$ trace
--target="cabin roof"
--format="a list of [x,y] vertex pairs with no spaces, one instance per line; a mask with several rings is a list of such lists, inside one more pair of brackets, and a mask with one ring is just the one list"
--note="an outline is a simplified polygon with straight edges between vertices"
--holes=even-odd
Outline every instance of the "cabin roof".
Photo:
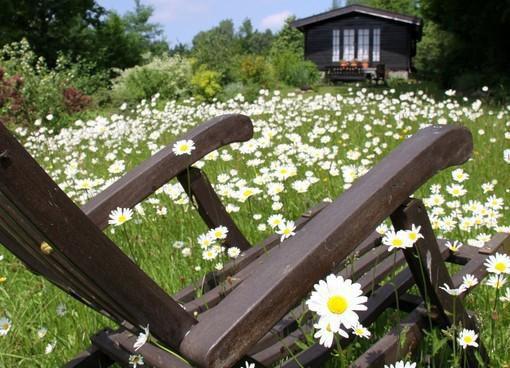
[[292,24],[292,26],[301,30],[307,26],[341,16],[353,13],[359,13],[381,18],[387,19],[416,26],[421,28],[421,19],[417,17],[402,14],[385,10],[370,7],[362,5],[350,5],[348,6],[342,7],[308,17],[296,20]]

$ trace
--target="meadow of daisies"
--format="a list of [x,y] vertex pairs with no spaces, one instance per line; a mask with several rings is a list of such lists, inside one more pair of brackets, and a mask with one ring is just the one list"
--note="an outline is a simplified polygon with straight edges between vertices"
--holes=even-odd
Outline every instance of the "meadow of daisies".
[[[250,241],[255,243],[276,232],[283,239],[294,235],[294,220],[303,212],[319,202],[333,200],[409,135],[428,125],[455,123],[467,126],[474,135],[474,157],[460,168],[447,169],[421,188],[415,195],[424,199],[437,235],[452,240],[449,244],[453,252],[460,247],[481,247],[496,232],[510,232],[510,106],[493,106],[483,99],[459,98],[453,90],[432,98],[418,85],[404,92],[388,88],[347,87],[320,93],[284,93],[262,90],[255,102],[248,102],[241,96],[225,102],[202,103],[191,99],[177,103],[160,101],[157,96],[132,108],[122,105],[117,113],[97,117],[89,121],[79,121],[57,133],[47,128],[44,119],[35,122],[36,129],[16,128],[16,135],[67,194],[81,205],[139,163],[173,141],[180,135],[201,122],[218,115],[236,112],[250,116],[254,123],[255,135],[249,142],[231,145],[210,154],[195,165],[205,171],[231,214]],[[221,245],[226,229],[222,227],[208,231],[178,183],[171,181],[134,209],[112,209],[110,226],[106,231],[138,264],[168,292],[172,293],[239,255],[237,248],[226,250]],[[90,334],[108,325],[109,321],[75,301],[44,280],[34,276],[4,248],[0,248],[0,367],[56,367],[88,345]],[[478,287],[466,299],[467,307],[475,312],[480,322],[480,335],[468,330],[434,331],[424,341],[424,351],[442,354],[445,365],[460,365],[463,349],[474,349],[481,340],[488,349],[494,367],[510,366],[510,352],[506,343],[510,336],[510,288],[506,276],[510,271],[510,258],[498,253],[487,264],[490,274],[486,281],[467,277],[463,285],[456,290],[444,285],[443,291],[455,295],[478,283]],[[335,346],[335,340],[351,334],[358,335],[352,348],[333,351],[330,367],[346,366],[360,349],[372,343],[392,326],[395,312],[387,312],[375,326],[359,326],[356,312],[363,309],[366,302],[357,284],[331,275],[316,286],[306,303],[316,316],[315,331],[304,344],[319,343]],[[383,243],[391,251],[412,246],[421,235],[417,228],[395,233],[386,223],[377,229],[384,236]],[[394,363],[395,367],[427,366],[424,352]],[[194,147],[194,142],[181,142],[173,147],[177,154],[188,154]],[[132,356],[132,366],[142,366],[143,358]],[[138,343],[143,344],[150,333],[142,331]],[[454,354],[449,347],[449,341],[457,348]]]

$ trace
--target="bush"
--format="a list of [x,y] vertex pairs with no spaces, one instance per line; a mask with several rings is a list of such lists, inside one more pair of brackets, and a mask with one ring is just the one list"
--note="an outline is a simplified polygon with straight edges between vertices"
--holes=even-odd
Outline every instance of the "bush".
[[257,55],[246,55],[241,58],[238,69],[239,78],[243,83],[248,84],[257,84],[266,88],[271,87],[274,83],[274,75],[271,64],[267,62],[263,56]]
[[176,99],[190,95],[191,89],[190,81],[192,73],[192,66],[189,60],[178,55],[172,56],[165,55],[153,58],[148,64],[127,69],[123,71],[114,81],[112,92],[113,99],[117,102],[137,102],[143,99],[148,99],[158,93],[165,99]]
[[[19,124],[27,124],[50,114],[57,118],[77,109],[76,96],[79,95],[81,101],[79,111],[92,103],[91,99],[85,95],[93,93],[100,88],[105,86],[108,80],[105,73],[96,73],[93,63],[87,63],[80,60],[73,63],[64,54],[58,57],[55,68],[50,69],[43,58],[36,55],[26,40],[6,45],[0,51],[0,66],[3,71],[3,92],[4,98],[1,104],[2,115],[8,115],[10,121]],[[5,99],[8,87],[16,79],[16,96]],[[71,87],[74,97],[69,94]],[[63,94],[67,91],[67,97]],[[70,99],[75,100],[72,104]],[[74,105],[71,109],[69,104]]]
[[197,95],[207,100],[210,100],[218,95],[222,91],[222,87],[220,83],[221,79],[221,73],[208,69],[202,64],[195,73],[191,81],[191,84],[193,88],[193,92]]
[[272,61],[278,79],[290,86],[299,87],[308,87],[317,83],[320,79],[320,73],[313,62],[303,60],[301,55],[288,51],[273,56]]

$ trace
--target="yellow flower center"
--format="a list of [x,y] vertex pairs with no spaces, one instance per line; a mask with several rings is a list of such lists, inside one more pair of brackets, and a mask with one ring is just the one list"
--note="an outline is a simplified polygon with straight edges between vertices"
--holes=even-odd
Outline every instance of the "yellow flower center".
[[10,327],[11,326],[7,323],[5,323],[2,325],[2,329],[4,330],[8,330]]
[[187,152],[189,150],[189,146],[184,144],[185,145],[181,145],[179,149],[182,152]]
[[336,314],[342,314],[347,310],[348,306],[348,302],[346,298],[340,295],[332,295],[334,296],[330,297],[327,303],[328,308],[331,313]]
[[118,222],[121,223],[123,223],[127,221],[127,219],[125,215],[120,215],[118,218]]
[[417,234],[413,232],[410,232],[409,235],[408,234],[410,240],[415,241],[417,238]]
[[500,272],[504,272],[506,271],[506,267],[505,263],[501,262],[499,262],[495,264],[495,269]]
[[472,336],[467,335],[469,336],[464,336],[464,342],[468,344],[472,343],[473,341],[473,340]]
[[397,238],[396,238],[392,240],[392,245],[395,247],[401,247],[403,245],[403,241],[401,239]]

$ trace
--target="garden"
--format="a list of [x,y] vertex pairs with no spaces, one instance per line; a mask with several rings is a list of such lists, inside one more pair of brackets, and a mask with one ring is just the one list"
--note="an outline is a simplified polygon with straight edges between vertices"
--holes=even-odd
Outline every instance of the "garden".
[[[274,234],[282,241],[296,236],[299,216],[320,203],[332,203],[407,138],[432,125],[462,125],[473,134],[473,154],[465,164],[442,171],[412,195],[423,200],[437,238],[451,240],[445,244],[453,255],[463,248],[481,249],[497,234],[510,232],[510,107],[503,84],[478,84],[478,78],[466,90],[450,88],[431,79],[390,80],[383,86],[364,83],[331,85],[324,81],[314,64],[302,58],[302,35],[290,26],[291,20],[276,34],[255,31],[247,21],[237,32],[228,21],[195,37],[192,51],[184,46],[159,53],[160,43],[138,39],[145,55],[131,65],[114,65],[105,59],[92,61],[63,53],[42,56],[28,39],[5,43],[0,52],[0,119],[58,185],[80,207],[145,160],[169,145],[176,156],[187,156],[196,149],[195,142],[181,139],[184,134],[207,120],[225,114],[246,114],[253,122],[254,137],[247,142],[229,144],[206,155],[193,166],[204,171],[231,217],[252,245]],[[106,235],[170,295],[243,257],[240,248],[223,246],[228,230],[222,226],[209,230],[178,180],[174,178],[134,208],[111,208]],[[0,367],[59,367],[90,344],[90,336],[102,328],[116,324],[71,298],[42,277],[36,277],[3,246],[0,250]],[[484,267],[487,277],[482,279],[467,274],[459,287],[442,286],[441,292],[460,297],[478,322],[479,332],[455,326],[427,331],[417,352],[387,366],[391,368],[465,366],[466,352],[485,345],[492,367],[510,367],[510,351],[506,344],[510,334],[510,259],[507,247],[488,257]],[[304,303],[312,313],[313,326],[297,344],[299,353],[318,342],[331,350],[326,367],[348,367],[363,352],[405,318],[405,312],[389,308],[369,326],[359,324],[357,313],[367,304],[358,284],[332,274],[316,285]],[[394,231],[389,219],[376,228],[386,250],[394,253],[413,244],[422,236],[418,227],[408,231]],[[324,295],[349,288],[352,313],[348,317],[337,319],[325,310],[338,311],[346,308],[340,298],[324,300]],[[129,18],[111,15],[106,28],[100,28],[97,43],[104,39],[106,32],[152,10],[138,3],[137,13]],[[222,51],[206,53],[200,42],[229,45]],[[150,326],[146,326],[135,344],[143,345],[150,337]],[[129,366],[144,367],[143,357],[132,354]],[[344,338],[354,339],[348,347],[341,347]],[[222,53],[237,55],[230,63]],[[448,266],[451,273],[458,271],[458,266]],[[427,42],[428,51],[438,44]]]

